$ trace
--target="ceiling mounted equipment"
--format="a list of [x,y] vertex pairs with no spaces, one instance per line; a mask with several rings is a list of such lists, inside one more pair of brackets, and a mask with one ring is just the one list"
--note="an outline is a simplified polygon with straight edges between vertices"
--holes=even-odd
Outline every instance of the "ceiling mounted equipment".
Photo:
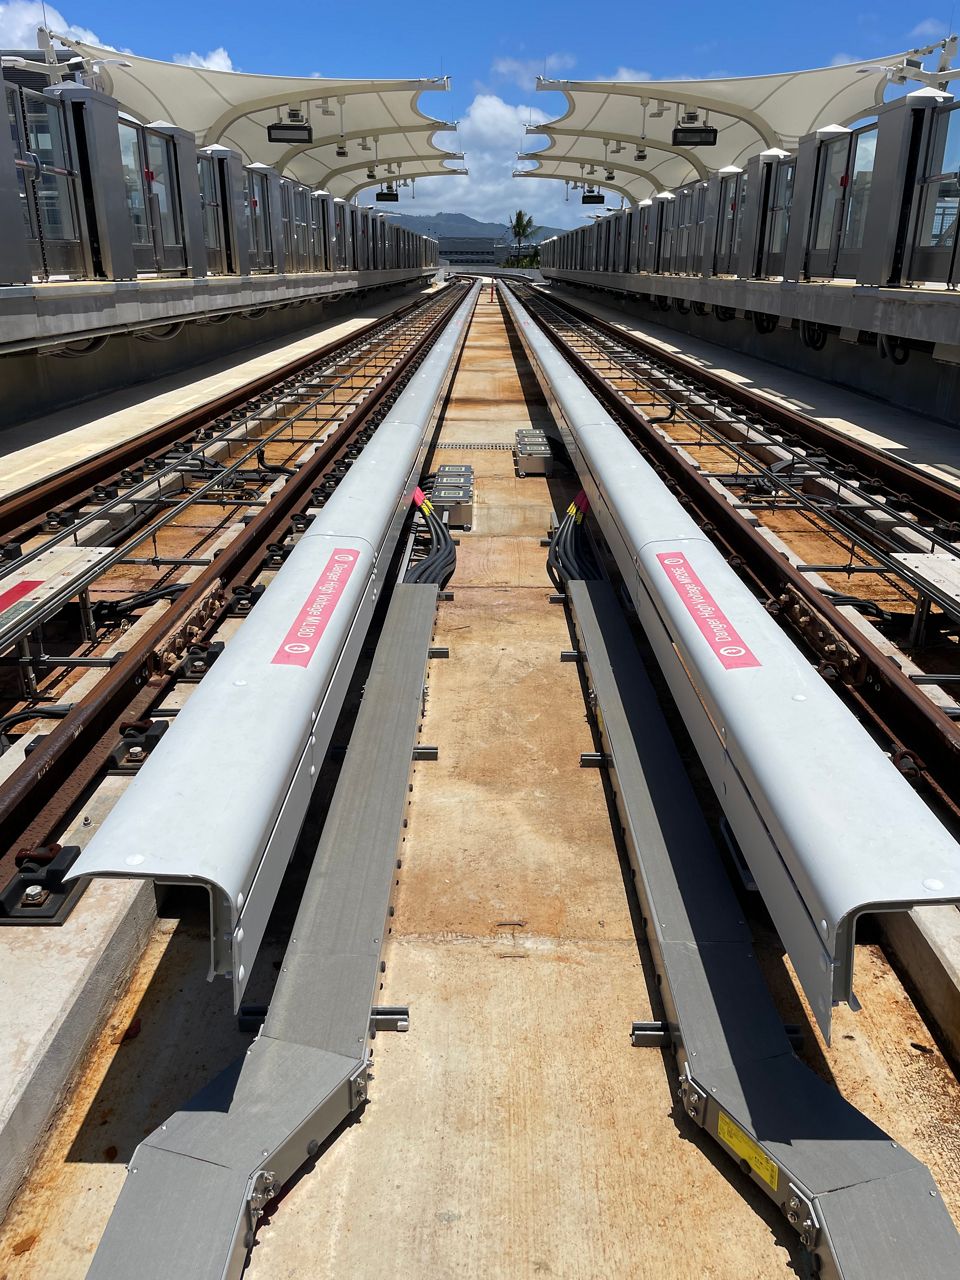
[[716,146],[718,137],[717,127],[705,125],[679,125],[672,130],[672,146]]
[[268,142],[275,143],[308,144],[313,143],[313,130],[311,124],[304,122],[282,121],[268,124],[267,129]]

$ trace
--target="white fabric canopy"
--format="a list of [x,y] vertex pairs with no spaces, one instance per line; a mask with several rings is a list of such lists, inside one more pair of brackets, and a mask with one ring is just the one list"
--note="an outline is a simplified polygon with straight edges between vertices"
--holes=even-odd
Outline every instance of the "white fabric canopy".
[[[448,78],[341,80],[327,78],[270,76],[221,71],[156,61],[99,47],[59,35],[55,37],[89,61],[96,84],[119,101],[123,109],[143,122],[167,121],[194,133],[199,147],[217,144],[237,149],[248,162],[262,162],[301,182],[346,195],[372,183],[365,175],[371,165],[383,179],[388,161],[402,177],[453,172],[444,162],[463,157],[436,144],[436,135],[456,129],[456,125],[427,116],[417,105],[421,92],[449,90]],[[314,143],[296,146],[267,141],[267,125],[286,118],[288,108],[299,109],[313,128]],[[334,150],[341,141],[349,155],[337,158]]]
[[[527,127],[526,133],[549,138],[546,148],[522,153],[519,159],[533,164],[514,175],[590,182],[624,194],[634,201],[706,176],[708,172],[729,166],[742,167],[749,158],[771,147],[792,151],[800,138],[830,124],[847,125],[876,111],[888,82],[932,78],[920,68],[920,58],[945,47],[939,44],[906,53],[819,69],[731,79],[621,82],[599,82],[538,79],[538,90],[564,93],[568,106],[565,114],[553,122]],[[671,134],[684,112],[696,112],[698,123],[712,125],[719,131],[715,147],[674,147]],[[934,72],[945,80],[960,75],[960,71]],[[637,148],[646,148],[646,158],[636,159]],[[614,172],[614,180],[604,180],[608,169]]]

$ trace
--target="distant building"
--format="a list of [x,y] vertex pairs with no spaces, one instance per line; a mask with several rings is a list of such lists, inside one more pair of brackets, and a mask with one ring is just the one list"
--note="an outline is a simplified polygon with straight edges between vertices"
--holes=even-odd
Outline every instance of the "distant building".
[[[505,266],[510,258],[516,255],[516,244],[485,237],[439,237],[439,257],[453,266]],[[524,256],[533,247],[524,243]]]
[[476,237],[439,237],[439,257],[453,265],[488,265],[493,266],[497,262],[495,251],[497,243],[494,238]]

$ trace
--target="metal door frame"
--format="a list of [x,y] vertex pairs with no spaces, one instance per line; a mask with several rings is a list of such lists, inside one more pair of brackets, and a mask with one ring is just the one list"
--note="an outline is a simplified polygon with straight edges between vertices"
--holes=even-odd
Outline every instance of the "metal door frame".
[[[768,185],[761,208],[762,223],[758,240],[761,247],[761,258],[757,274],[762,278],[784,277],[786,249],[793,203],[793,194],[797,161],[796,156],[789,156],[765,167],[768,174]],[[781,250],[773,251],[770,246],[779,214],[785,218]],[[780,178],[792,169],[793,173],[789,183],[790,202],[778,203]]]
[[[960,223],[960,171],[945,170],[918,178],[917,187],[917,208],[910,242],[909,265],[906,278],[912,282],[944,281],[949,289],[955,289],[960,283],[960,256],[958,250]],[[948,247],[923,246],[917,243],[922,230],[928,194],[932,193],[934,185],[950,179],[958,186],[958,202],[953,221],[953,243]],[[939,133],[942,121],[945,135],[949,128],[953,114],[960,110],[960,102],[938,110],[929,135],[924,162],[924,172],[931,165],[939,140]],[[937,169],[941,168],[942,162],[937,162]]]
[[[75,159],[77,150],[70,117],[62,104],[36,90],[5,82],[7,113],[12,103],[14,118],[8,124],[14,132],[15,166],[22,185],[18,184],[24,202],[20,208],[25,215],[24,238],[31,261],[31,273],[44,281],[57,274],[73,278],[90,278],[93,274],[92,255],[79,186],[80,176]],[[38,185],[44,176],[63,178],[66,183],[66,199],[75,234],[70,238],[56,238],[45,235]],[[59,142],[68,164],[66,168],[43,160],[32,145],[27,105],[29,101],[40,102],[47,118],[53,113],[58,121]]]

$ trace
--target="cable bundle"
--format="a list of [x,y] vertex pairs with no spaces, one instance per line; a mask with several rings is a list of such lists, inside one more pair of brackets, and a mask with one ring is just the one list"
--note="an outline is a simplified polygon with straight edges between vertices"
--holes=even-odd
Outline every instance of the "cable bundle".
[[413,500],[426,523],[430,536],[430,549],[422,559],[408,569],[404,579],[405,583],[435,583],[442,588],[448,582],[456,568],[456,549],[446,525],[436,514],[430,501],[418,487],[414,492]]
[[589,506],[585,493],[581,490],[571,504],[551,539],[547,560],[547,571],[557,591],[561,591],[566,580],[583,580],[600,578],[601,574],[589,545],[584,537],[582,523]]

